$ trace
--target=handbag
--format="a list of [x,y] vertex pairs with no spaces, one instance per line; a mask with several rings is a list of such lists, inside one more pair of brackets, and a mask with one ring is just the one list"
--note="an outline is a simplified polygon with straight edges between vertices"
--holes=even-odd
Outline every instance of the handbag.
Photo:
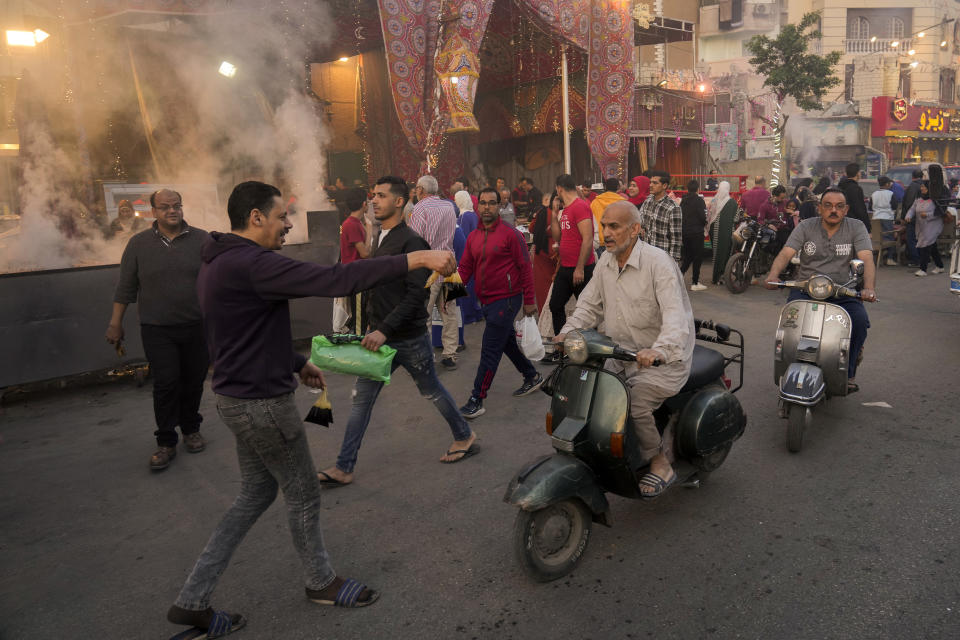
[[393,359],[396,354],[396,349],[384,344],[376,351],[370,351],[361,345],[362,336],[350,334],[328,334],[315,336],[312,340],[310,361],[321,370],[367,378],[389,384]]

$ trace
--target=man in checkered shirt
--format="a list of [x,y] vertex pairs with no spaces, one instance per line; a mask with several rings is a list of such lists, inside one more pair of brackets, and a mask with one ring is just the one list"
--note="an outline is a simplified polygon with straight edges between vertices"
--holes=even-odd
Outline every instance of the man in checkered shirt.
[[682,253],[682,214],[679,205],[669,196],[668,189],[671,174],[663,171],[651,171],[650,176],[650,194],[640,207],[641,225],[644,241],[668,253],[677,263],[681,263]]

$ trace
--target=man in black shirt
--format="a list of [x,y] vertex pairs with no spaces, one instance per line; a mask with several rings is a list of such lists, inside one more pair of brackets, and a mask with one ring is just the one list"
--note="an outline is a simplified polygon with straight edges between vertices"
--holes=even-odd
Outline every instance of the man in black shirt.
[[856,180],[860,172],[860,166],[856,163],[849,163],[845,169],[846,176],[838,182],[838,187],[845,195],[848,208],[847,218],[853,218],[861,221],[869,233],[871,226],[870,216],[867,210],[864,192]]
[[[427,333],[427,301],[430,289],[424,287],[430,274],[427,269],[418,269],[408,274],[402,287],[394,283],[383,284],[364,293],[365,316],[369,324],[369,331],[361,342],[364,347],[374,352],[385,343],[397,350],[392,364],[393,370],[402,365],[413,378],[422,396],[430,400],[450,427],[454,441],[440,462],[454,463],[477,452],[476,437],[460,413],[452,397],[437,378],[431,341]],[[373,258],[389,255],[399,255],[430,248],[428,243],[407,226],[403,219],[403,209],[409,197],[409,189],[402,179],[387,175],[379,179],[374,189],[373,211],[381,226],[380,234],[374,239]],[[352,483],[353,473],[361,443],[383,383],[365,378],[357,378],[352,408],[336,465],[318,473],[321,484],[331,488]]]
[[199,431],[202,420],[199,410],[209,360],[196,288],[197,275],[201,266],[201,249],[208,237],[207,232],[187,224],[183,216],[182,198],[178,192],[163,189],[151,194],[150,201],[155,220],[152,227],[131,237],[123,253],[111,317],[106,333],[106,341],[117,346],[124,340],[123,319],[128,304],[137,303],[141,326],[142,344],[154,378],[153,399],[158,450],[150,457],[150,469],[157,471],[166,469],[177,454],[178,435],[175,427],[180,426],[186,450],[194,454],[205,450],[205,441]]

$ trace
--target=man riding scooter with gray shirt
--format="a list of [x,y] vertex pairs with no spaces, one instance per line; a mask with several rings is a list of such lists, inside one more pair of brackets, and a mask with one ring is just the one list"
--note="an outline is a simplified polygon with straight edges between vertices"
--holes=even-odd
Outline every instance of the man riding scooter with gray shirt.
[[567,332],[577,329],[598,328],[622,347],[637,352],[637,364],[608,360],[605,367],[610,370],[623,372],[630,390],[631,417],[641,448],[641,456],[650,462],[649,470],[640,480],[640,493],[648,499],[657,497],[678,478],[662,448],[662,440],[652,414],[665,400],[677,394],[686,382],[690,372],[696,334],[692,310],[677,263],[669,254],[640,240],[641,220],[638,208],[626,201],[617,201],[608,206],[601,219],[606,251],[597,262],[593,276],[578,299],[576,308],[554,341],[561,345]]
[[[848,208],[845,193],[832,187],[823,193],[819,207],[819,217],[803,220],[791,233],[784,248],[780,251],[764,281],[766,289],[777,289],[780,274],[795,255],[799,255],[800,265],[795,280],[802,281],[818,274],[826,275],[837,283],[843,283],[847,278],[849,260],[856,258],[864,261],[864,273],[861,299],[846,297],[830,298],[826,301],[843,307],[850,316],[852,327],[850,350],[851,354],[860,354],[867,336],[867,330],[870,326],[869,317],[860,299],[875,303],[875,268],[872,255],[872,244],[866,228],[860,220],[847,217]],[[858,391],[855,376],[859,357],[851,355],[848,369],[848,393]],[[806,293],[794,289],[787,300],[811,299]]]

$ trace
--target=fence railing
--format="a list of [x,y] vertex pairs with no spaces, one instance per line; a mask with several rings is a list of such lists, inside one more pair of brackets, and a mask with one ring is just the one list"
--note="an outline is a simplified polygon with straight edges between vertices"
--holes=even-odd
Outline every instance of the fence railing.
[[849,39],[845,40],[845,49],[846,53],[854,54],[908,51],[912,48],[912,39],[881,39]]

